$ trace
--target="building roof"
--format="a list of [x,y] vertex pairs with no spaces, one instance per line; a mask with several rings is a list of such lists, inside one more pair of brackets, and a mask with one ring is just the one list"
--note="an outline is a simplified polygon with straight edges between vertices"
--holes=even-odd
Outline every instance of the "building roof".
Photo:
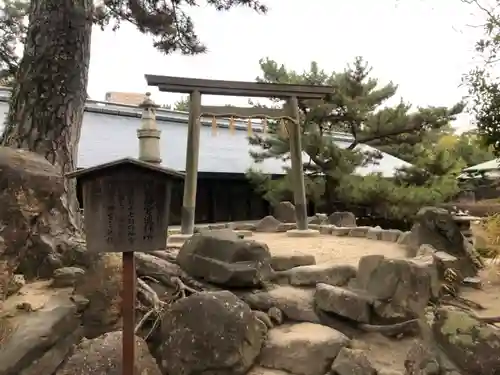
[[500,159],[495,159],[485,162],[463,169],[463,172],[480,172],[487,171],[500,170]]
[[[141,109],[135,106],[101,102],[89,100],[86,106],[79,146],[78,167],[84,168],[128,157],[137,157],[139,150],[136,130],[140,127]],[[248,145],[246,122],[237,122],[234,134],[230,133],[228,121],[218,120],[219,129],[216,136],[212,136],[211,119],[204,119],[202,123],[200,138],[199,172],[242,174],[251,167],[267,174],[279,175],[284,173],[283,167],[289,165],[279,159],[268,159],[256,165],[249,153],[253,146]],[[188,113],[163,109],[157,109],[157,126],[162,132],[160,141],[162,166],[180,171],[185,171]],[[388,154],[382,153],[383,157],[377,164],[358,168],[356,173],[362,175],[373,173],[380,173],[387,177],[392,177],[397,169],[410,164]],[[0,89],[0,116],[4,117],[8,109],[8,98],[10,92],[6,89]],[[348,147],[353,139],[344,133],[332,134],[336,143],[341,147]],[[360,149],[373,150],[369,145],[358,145]],[[0,131],[3,127],[3,121],[0,125]]]

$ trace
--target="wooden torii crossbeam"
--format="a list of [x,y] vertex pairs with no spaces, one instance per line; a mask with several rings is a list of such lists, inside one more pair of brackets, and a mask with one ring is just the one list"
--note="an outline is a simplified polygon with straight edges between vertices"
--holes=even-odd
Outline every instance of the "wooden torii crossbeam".
[[[308,232],[306,197],[302,161],[302,152],[299,118],[298,99],[324,99],[333,92],[334,88],[330,86],[265,83],[213,80],[152,75],[146,75],[147,85],[156,87],[163,92],[171,92],[189,94],[190,98],[186,163],[182,214],[181,219],[181,233],[187,235],[193,234],[195,221],[195,210],[197,183],[200,129],[200,117],[204,115],[214,116],[231,114],[233,116],[242,118],[261,117],[288,120],[288,126],[290,145],[291,165],[297,228],[296,234],[303,232],[306,236]],[[232,96],[278,98],[287,101],[283,109],[246,108],[215,106],[201,106],[201,94]]]

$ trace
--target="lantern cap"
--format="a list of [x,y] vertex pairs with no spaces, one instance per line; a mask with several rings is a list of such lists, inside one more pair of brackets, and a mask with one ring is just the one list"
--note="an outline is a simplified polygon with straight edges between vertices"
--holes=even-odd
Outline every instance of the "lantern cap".
[[173,169],[163,167],[159,165],[146,162],[134,158],[128,157],[101,164],[91,167],[79,170],[66,174],[66,178],[76,178],[89,177],[94,174],[109,169],[123,165],[131,165],[149,170],[153,172],[162,173],[167,176],[174,178],[179,178],[183,179],[185,175],[184,173],[177,171]]

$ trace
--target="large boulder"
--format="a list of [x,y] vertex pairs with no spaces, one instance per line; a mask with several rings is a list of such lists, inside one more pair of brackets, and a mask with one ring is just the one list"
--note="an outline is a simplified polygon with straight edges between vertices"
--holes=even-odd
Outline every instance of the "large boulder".
[[427,305],[438,297],[440,286],[436,265],[432,256],[421,257],[408,259],[393,259],[378,255],[371,255],[360,258],[358,268],[358,276],[350,282],[349,287],[363,291],[373,298],[373,305],[374,319],[382,322],[401,321],[421,316]]
[[278,220],[283,223],[293,223],[296,221],[295,212],[295,207],[291,202],[287,201],[283,201],[279,203],[278,203],[274,209],[274,217]]
[[178,265],[191,276],[201,278],[212,283],[229,287],[248,287],[257,286],[269,278],[272,272],[271,263],[271,256],[267,245],[256,241],[240,239],[232,230],[214,230],[194,235],[184,243],[179,252],[177,258]]
[[435,313],[432,322],[432,331],[434,338],[438,344],[452,361],[463,371],[468,374],[497,375],[500,368],[500,329],[494,325],[487,324],[461,309],[453,307],[441,307]]
[[[123,360],[122,359],[122,331],[108,333],[90,340],[85,340],[80,343],[73,354],[57,372],[56,375],[122,375]],[[134,374],[161,375],[159,368],[149,351],[147,344],[142,338],[135,337],[135,363]]]
[[227,290],[219,292],[207,292],[195,294],[174,303],[166,313],[162,322],[162,334],[164,342],[160,350],[161,364],[164,371],[170,375],[207,375],[216,374],[221,375],[244,374],[249,370],[260,351],[266,332],[265,326],[254,315],[248,305]]
[[29,279],[37,277],[50,278],[54,270],[66,265],[81,265],[88,266],[91,262],[85,250],[85,245],[73,216],[68,209],[65,193],[65,182],[58,169],[40,155],[22,150],[0,147],[0,262],[4,262],[5,273],[0,279],[0,291],[5,290],[2,286],[13,272],[22,274]]
[[462,277],[469,277],[476,276],[479,269],[483,267],[480,256],[476,252],[471,244],[463,236],[458,225],[453,219],[451,214],[445,209],[434,207],[423,207],[417,214],[414,226],[412,228],[410,237],[409,245],[416,253],[422,244],[430,245],[438,251],[442,251],[452,255],[460,261],[460,267],[459,271]]
[[351,212],[343,211],[338,211],[340,212],[335,212],[331,214],[328,218],[328,222],[338,227],[356,227],[356,219],[355,215]]

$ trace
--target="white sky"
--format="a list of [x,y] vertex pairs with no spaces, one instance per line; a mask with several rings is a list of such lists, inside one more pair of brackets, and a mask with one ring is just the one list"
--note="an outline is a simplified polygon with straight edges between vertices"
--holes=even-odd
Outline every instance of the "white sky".
[[[219,13],[207,7],[194,8],[191,12],[198,33],[210,50],[207,54],[195,56],[162,55],[153,48],[150,38],[141,34],[129,25],[125,25],[117,32],[95,30],[93,35],[89,93],[93,99],[103,100],[106,91],[152,92],[157,103],[172,103],[181,97],[177,94],[162,94],[146,86],[144,74],[153,74],[202,78],[252,81],[260,74],[258,60],[263,57],[269,57],[290,68],[301,71],[308,68],[311,61],[316,61],[327,71],[341,70],[358,55],[362,56],[374,67],[373,74],[383,82],[392,81],[400,85],[399,96],[416,105],[450,105],[460,100],[466,92],[460,85],[462,75],[472,67],[474,54],[473,45],[481,30],[466,25],[480,24],[481,18],[474,7],[465,5],[458,0],[262,0],[270,7],[268,15],[260,16],[243,7],[226,13]],[[221,97],[205,97],[204,104],[246,104],[246,99]],[[469,127],[469,117],[465,116],[456,123],[462,129]]]

